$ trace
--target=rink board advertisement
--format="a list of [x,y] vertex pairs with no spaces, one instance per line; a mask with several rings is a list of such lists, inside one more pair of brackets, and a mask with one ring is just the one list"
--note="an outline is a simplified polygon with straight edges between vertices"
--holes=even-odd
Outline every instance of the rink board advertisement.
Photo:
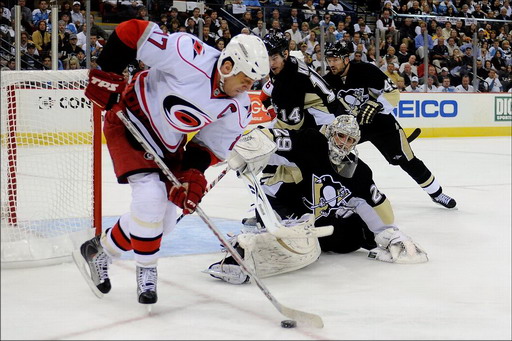
[[[407,133],[418,127],[422,129],[421,137],[452,137],[475,136],[512,136],[512,94],[506,93],[412,93],[401,93],[400,101],[393,113]],[[259,99],[259,91],[250,91],[251,105],[254,117],[251,124],[264,125],[269,119],[265,108]]]
[[479,136],[510,136],[512,121],[512,94],[508,93],[401,93],[400,101],[393,113],[403,128],[413,128],[420,127],[422,131],[421,137]]

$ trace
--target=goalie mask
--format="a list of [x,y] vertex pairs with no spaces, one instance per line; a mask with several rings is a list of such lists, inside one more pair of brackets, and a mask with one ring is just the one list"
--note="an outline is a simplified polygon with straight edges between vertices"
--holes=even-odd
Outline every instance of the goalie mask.
[[[218,72],[220,76],[220,84],[221,90],[223,90],[225,78],[236,75],[240,72],[244,73],[248,77],[255,81],[265,78],[270,71],[269,62],[264,43],[259,37],[252,35],[239,34],[231,39],[230,41],[221,53],[217,65]],[[223,63],[227,58],[233,62],[233,68],[229,74],[223,74],[220,69]]]
[[[325,135],[328,141],[329,157],[332,164],[336,166],[337,171],[343,176],[349,178],[352,176],[357,164],[357,153],[356,146],[360,139],[361,135],[358,124],[355,117],[352,115],[340,115],[330,124],[325,128]],[[350,160],[347,156],[353,151],[356,156],[355,161]]]

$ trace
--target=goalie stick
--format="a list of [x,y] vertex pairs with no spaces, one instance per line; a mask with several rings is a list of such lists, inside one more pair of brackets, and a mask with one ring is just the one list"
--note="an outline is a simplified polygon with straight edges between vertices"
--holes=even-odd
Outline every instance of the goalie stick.
[[247,171],[242,174],[237,175],[242,178],[248,187],[249,191],[255,195],[255,205],[264,225],[268,232],[280,239],[286,238],[287,239],[317,237],[321,237],[331,235],[333,231],[333,226],[331,225],[316,227],[314,226],[315,218],[313,214],[308,214],[297,221],[298,223],[291,226],[286,226],[280,221],[279,221],[266,196],[255,174],[251,172]]
[[[217,178],[212,181],[206,190],[205,193],[209,192],[227,173],[230,169],[228,165],[217,177]],[[176,223],[176,224],[181,220],[183,219],[184,215],[183,213],[177,218]]]
[[[236,250],[222,234],[198,204],[195,210],[208,227],[230,253],[235,260],[240,266],[245,273],[251,277],[263,293],[281,314],[289,318],[306,323],[318,328],[323,328],[323,323],[322,318],[318,315],[290,308],[283,305],[273,296],[264,284],[245,263],[240,255]],[[125,115],[122,111],[117,111],[117,115],[126,127],[143,148],[154,157],[154,161],[170,181],[176,185],[180,185],[180,183],[174,174],[170,170],[153,148],[144,138],[129,119]]]

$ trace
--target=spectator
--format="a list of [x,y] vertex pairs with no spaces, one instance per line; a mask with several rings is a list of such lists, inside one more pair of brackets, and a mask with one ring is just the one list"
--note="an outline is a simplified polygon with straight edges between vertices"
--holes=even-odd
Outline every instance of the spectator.
[[76,34],[78,33],[76,25],[74,23],[70,22],[70,17],[67,13],[63,13],[62,15],[61,13],[61,20],[64,21],[65,25],[65,28],[71,32],[71,33]]
[[297,25],[300,25],[304,20],[302,13],[301,14],[297,8],[291,8],[290,11],[289,17],[285,22],[286,26],[284,27],[291,27],[293,23],[297,23]]
[[74,1],[73,4],[71,14],[71,22],[74,23],[77,28],[79,28],[85,23],[85,19],[83,14],[81,12],[81,5],[80,1]]
[[253,22],[251,11],[245,11],[243,14],[241,19],[240,20],[240,21],[245,27],[252,28],[252,20]]
[[449,13],[447,13],[448,8],[452,8],[452,9],[456,15],[457,14],[457,10],[453,4],[451,0],[442,0],[437,7],[437,14],[440,15],[449,15]]
[[76,34],[71,34],[69,37],[69,42],[67,46],[65,47],[64,51],[64,53],[60,56],[65,58],[63,59],[69,59],[70,56],[72,56],[76,55],[79,51],[83,51],[86,52],[81,47],[77,45],[77,38]]
[[405,18],[399,30],[399,35],[401,43],[407,44],[406,45],[408,50],[410,51],[414,51],[414,40],[416,36],[415,30],[414,29],[413,22],[411,18]]
[[196,24],[196,23],[192,17],[189,17],[186,21],[186,32],[193,35],[198,36],[198,28]]
[[393,42],[396,46],[398,43],[398,31],[396,28],[394,21],[390,16],[392,11],[386,9],[382,11],[380,17],[376,23],[376,33],[380,34],[381,41],[384,41],[387,35],[391,35],[393,38]]
[[[144,21],[149,21],[149,15],[147,7],[143,6],[141,6],[137,8],[137,14],[135,15],[135,19],[143,20]],[[203,23],[204,25],[204,20]]]
[[27,46],[27,51],[21,57],[21,65],[22,69],[27,70],[38,70],[42,69],[42,65],[40,62],[40,58],[36,53],[35,55],[36,50],[36,46],[32,43],[28,43]]
[[449,77],[443,77],[442,80],[441,86],[438,87],[437,92],[455,92],[455,86],[454,88],[451,84],[451,81]]
[[411,80],[413,77],[417,77],[417,75],[416,74],[412,72],[412,68],[410,64],[408,63],[404,63],[404,67],[403,72],[400,73],[400,75],[404,80],[405,85],[407,86],[411,84]]
[[310,34],[304,39],[304,43],[306,43],[307,49],[306,48],[306,53],[311,56],[313,55],[313,53],[315,46],[319,44],[317,40],[317,37],[315,31],[310,31]]
[[490,68],[488,77],[484,80],[487,86],[488,92],[501,92],[503,89],[502,85],[498,78],[498,76],[495,70]]
[[[90,33],[91,35],[95,35],[99,38],[101,38],[105,40],[105,41],[108,40],[109,36],[109,34],[101,27],[95,23],[95,18],[94,14],[91,14],[90,17],[89,24],[91,25],[90,28]],[[82,28],[82,32],[84,29],[85,28]]]
[[392,80],[395,85],[396,85],[400,76],[397,71],[398,69],[398,65],[394,63],[388,63],[386,69],[387,70],[383,73],[385,74]]
[[300,23],[296,22],[292,24],[290,29],[286,30],[285,32],[286,34],[286,32],[290,34],[290,38],[291,40],[295,40],[297,42],[302,40],[303,39],[300,31],[299,30],[299,24]]
[[411,83],[405,88],[405,92],[421,92],[422,90],[422,89],[419,85],[418,78],[417,76],[413,76],[412,78],[411,76]]
[[432,64],[440,68],[448,65],[449,57],[449,51],[446,45],[445,46],[445,41],[443,36],[440,36],[436,45],[434,45],[431,52],[431,56]]
[[[434,83],[434,77],[429,75],[427,79],[426,90],[426,92],[437,92],[437,87]],[[425,92],[425,83],[421,88],[421,92]]]
[[493,67],[497,70],[498,74],[502,71],[506,71],[507,67],[507,65],[505,59],[503,58],[503,54],[500,48],[498,51],[497,49],[494,55],[490,61]]
[[80,69],[86,69],[87,67],[87,63],[86,56],[84,51],[78,51],[78,54],[77,52],[76,56],[79,62]]
[[[26,53],[28,49],[28,44],[34,44],[34,43],[31,39],[30,35],[26,31],[22,31],[20,34],[21,41],[20,46],[20,50],[22,53]],[[35,53],[37,56],[38,54],[37,49],[36,48]]]
[[267,33],[267,31],[262,20],[258,20],[257,25],[256,27],[252,29],[252,34],[253,34],[261,38],[265,37],[265,36]]
[[39,3],[39,8],[33,10],[32,13],[32,18],[34,23],[37,23],[43,20],[48,24],[50,18],[51,10],[48,9],[48,4],[47,0],[40,0]]
[[298,43],[303,40],[309,35],[310,31],[310,27],[308,23],[308,22],[305,21],[301,23],[301,32],[300,30],[301,35],[301,39],[298,41],[296,42]]
[[470,84],[470,78],[468,75],[464,75],[462,78],[462,83],[459,85],[455,87],[455,92],[475,92],[475,91],[474,87]]
[[[215,38],[211,36],[210,27],[209,25],[204,25],[203,28],[202,41],[208,45],[214,47],[215,47]],[[248,28],[247,29],[248,33],[246,34],[250,34],[250,32]]]
[[[100,54],[103,48],[103,45],[100,43],[99,42],[96,35],[92,35],[91,33],[90,38],[89,46],[90,50],[90,55],[93,56],[99,57]],[[87,52],[87,48],[86,44],[85,44],[81,46],[81,47],[83,51]]]
[[[21,22],[22,30],[32,33],[34,29],[32,11],[30,8],[26,7],[26,0],[18,0],[18,5],[20,6],[21,14]],[[14,5],[11,9],[11,19],[10,17],[11,22],[15,22],[15,10]]]
[[326,31],[329,26],[333,26],[335,28],[336,28],[336,24],[331,20],[331,14],[327,13],[323,16],[325,17],[320,21],[319,26],[324,28]]
[[220,27],[218,31],[217,30],[217,35],[222,38],[224,30],[229,29],[228,23],[227,20],[223,19],[221,19],[220,22]]
[[401,45],[400,43],[399,51],[396,53],[397,61],[399,64],[400,65],[408,61],[411,54],[408,50],[407,45],[406,43],[402,43]]
[[63,16],[62,15],[62,14],[67,13],[71,19],[72,6],[69,0],[64,0],[61,4],[59,11],[59,17]]
[[318,16],[323,17],[328,11],[327,12],[328,2],[325,0],[318,0],[316,5],[315,6],[316,12]]
[[216,48],[220,51],[222,51],[223,50],[225,46],[225,42],[223,38],[220,38],[216,40],[215,44],[215,48]]
[[39,56],[43,57],[48,54],[51,48],[51,34],[47,30],[47,21],[42,20],[37,23],[37,29],[33,32],[32,37],[33,42],[35,45]]
[[333,20],[336,25],[339,21],[344,19],[345,14],[343,6],[339,3],[339,0],[331,0],[327,7],[328,13],[332,16],[332,20]]
[[[427,73],[429,77],[432,77],[434,81],[434,84],[436,87],[439,86],[439,83],[435,66],[430,64],[428,64],[428,69]],[[420,80],[420,84],[424,84],[424,65],[423,63],[418,66],[417,71],[418,69],[418,76]]]
[[412,54],[411,56],[410,54],[408,61],[405,63],[400,64],[399,72],[403,72],[405,68],[405,64],[406,66],[407,64],[411,66],[411,70],[414,74],[418,75],[418,71],[416,63],[416,55]]
[[[427,30],[427,25],[425,22],[421,22],[423,23],[420,23],[420,34],[418,34],[415,38],[415,43],[416,53],[420,59],[424,59],[424,35]],[[428,49],[429,51],[433,49],[433,43],[432,36],[427,33],[427,43]]]
[[305,4],[303,4],[302,13],[304,17],[304,21],[309,21],[314,14],[316,14],[316,10],[312,0],[307,0]]

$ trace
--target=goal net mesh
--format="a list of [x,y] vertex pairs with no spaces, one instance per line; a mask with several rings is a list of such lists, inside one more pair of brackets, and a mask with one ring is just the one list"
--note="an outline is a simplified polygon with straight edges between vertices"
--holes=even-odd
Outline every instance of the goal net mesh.
[[93,222],[93,153],[93,112],[91,102],[83,95],[87,81],[87,70],[69,71],[4,71],[1,75],[1,267],[43,265],[67,260],[75,248],[94,235]]

